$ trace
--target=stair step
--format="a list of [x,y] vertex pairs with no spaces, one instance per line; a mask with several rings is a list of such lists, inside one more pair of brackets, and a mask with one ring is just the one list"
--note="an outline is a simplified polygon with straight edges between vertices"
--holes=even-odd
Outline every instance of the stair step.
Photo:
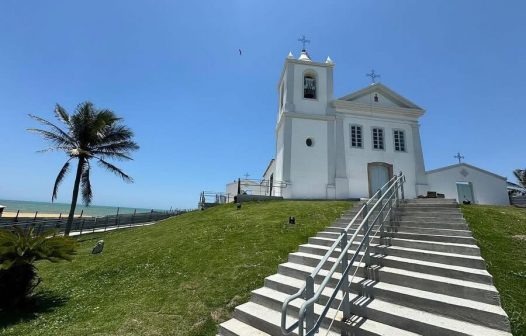
[[[372,252],[383,255],[390,255],[405,258],[433,262],[443,264],[453,265],[485,270],[486,266],[483,258],[475,256],[467,256],[460,254],[449,253],[415,249],[396,246],[377,245],[372,248]],[[324,256],[329,249],[329,246],[325,246],[310,244],[304,244],[299,247],[299,252],[310,253]],[[341,249],[337,248],[336,249],[331,256],[336,258],[339,254]],[[351,249],[350,253],[355,253],[355,251]]]
[[[398,304],[433,313],[437,313],[464,321],[479,324],[488,327],[506,331],[507,320],[507,316],[500,306],[456,297],[412,288],[402,286],[388,283],[369,280],[361,282],[364,286],[362,290],[367,296]],[[303,280],[315,268],[308,266],[290,263],[280,264],[280,274]],[[335,273],[328,285],[334,287],[341,277],[341,273]],[[329,272],[323,269],[315,280],[316,283],[320,283]],[[290,270],[286,274],[282,271],[286,269]]]
[[437,335],[460,336],[468,335],[477,336],[513,336],[509,332],[502,330],[491,328],[441,315],[399,305],[378,299],[373,299],[363,298],[354,302],[351,309],[355,314],[400,328],[424,335]]
[[407,247],[399,246],[391,246],[379,245],[374,248],[374,251],[379,254],[396,256],[404,258],[413,259],[432,262],[466,267],[476,269],[486,270],[486,266],[483,258],[479,256],[437,251],[433,251]]
[[475,256],[480,256],[480,251],[479,247],[473,244],[465,244],[442,242],[435,242],[419,240],[412,239],[398,238],[392,238],[390,243],[394,246],[400,246],[433,251],[455,253],[468,255]]
[[[370,299],[356,295],[351,293],[352,313],[386,324],[409,331],[427,335],[472,335],[511,336],[509,332],[489,328],[456,319],[435,314],[417,309],[410,308],[376,298]],[[304,281],[277,274],[266,278],[265,285],[288,294],[294,294],[303,286]],[[335,289],[330,286],[325,288],[320,298],[320,303],[325,305]],[[341,292],[338,292],[333,306],[336,307],[340,304],[342,296]],[[317,284],[314,289],[318,289]]]
[[[475,244],[476,241],[472,237],[460,236],[442,235],[434,234],[416,233],[406,232],[404,228],[400,228],[395,232],[390,232],[391,226],[384,227],[384,232],[383,236],[386,237],[400,238],[418,240],[438,242],[444,242],[464,244]],[[341,232],[328,231],[326,230],[317,233],[316,237],[338,239],[341,233]],[[353,234],[356,232],[355,228],[348,231],[348,234]],[[363,238],[363,235],[359,234],[357,238],[360,242]],[[373,235],[376,230],[377,232],[378,227],[373,228]],[[380,236],[381,232],[382,231],[378,231],[377,236]]]
[[449,221],[443,222],[445,221],[439,222],[428,220],[410,220],[402,219],[396,223],[399,227],[403,227],[410,226],[408,227],[431,228],[441,229],[464,230],[470,229],[465,221],[460,221],[456,223]]
[[[377,264],[374,272],[368,275],[377,280],[380,275],[383,281],[396,283],[394,279],[398,279],[403,285],[404,279],[399,276],[401,271],[407,276],[412,274],[413,278],[409,283],[409,287],[418,285],[418,281],[427,280],[427,289],[432,287],[441,285],[440,280],[444,285],[457,280],[457,285],[462,281],[461,286],[467,286],[466,291],[461,294],[467,295],[473,292],[480,294],[478,290],[470,291],[468,287],[484,288],[489,289],[483,285],[492,285],[492,277],[486,270],[474,269],[464,267],[403,258],[392,256],[387,256],[373,255],[372,262]],[[289,254],[289,262],[314,267],[318,265],[323,256],[312,254],[308,254],[299,252]],[[321,269],[329,270],[337,259],[332,257],[327,260]],[[363,274],[365,265],[362,263],[353,265],[352,273],[357,267],[361,269],[361,274]],[[446,294],[448,290],[436,287],[435,290],[441,290]],[[424,284],[421,288],[426,287]],[[390,276],[394,278],[387,278]]]
[[250,325],[240,321],[236,319],[231,319],[220,324],[219,329],[220,335],[225,336],[272,336],[269,334],[261,331],[255,328]]
[[399,238],[417,240],[435,242],[444,242],[464,244],[473,245],[476,243],[475,239],[471,237],[461,236],[442,235],[419,233],[413,233],[407,232],[401,227],[398,232],[387,233],[388,236],[395,238]]
[[[355,331],[355,335],[385,335],[416,336],[416,334],[371,320],[356,316],[351,323],[354,327]],[[280,312],[282,304],[289,295],[264,287],[257,290],[253,291],[253,296],[254,300],[258,301],[260,306],[270,306],[280,309],[275,311]],[[330,308],[317,335],[325,335],[331,319],[336,316],[335,321],[331,329],[330,335],[341,335],[340,331],[342,326],[341,320],[343,316],[341,312]],[[305,301],[302,299],[297,299],[289,304],[288,312],[292,313],[291,318],[287,319],[288,325],[292,324],[297,319],[297,315],[301,306]],[[314,308],[314,313],[317,318],[324,307],[315,303]],[[278,318],[277,323],[281,322],[281,314],[278,312]],[[280,332],[274,335],[282,335]]]
[[[248,302],[235,308],[234,314],[234,318],[251,325],[271,335],[282,335],[281,328],[281,311],[278,311],[253,302]],[[288,325],[292,324],[297,318],[297,316],[287,316]],[[340,336],[340,331],[333,331],[328,334],[331,336]],[[319,329],[320,334],[325,335],[328,331],[324,328]],[[297,328],[291,335],[297,336]],[[315,305],[315,310],[320,310],[316,307]]]

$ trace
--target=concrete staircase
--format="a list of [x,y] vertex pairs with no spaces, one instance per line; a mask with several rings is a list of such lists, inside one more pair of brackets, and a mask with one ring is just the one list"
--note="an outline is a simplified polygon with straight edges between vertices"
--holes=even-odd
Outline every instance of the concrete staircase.
[[[337,310],[341,300],[340,292],[317,335],[357,335],[475,335],[480,336],[511,335],[507,316],[500,305],[499,293],[493,285],[492,276],[486,271],[484,261],[458,206],[454,200],[436,199],[407,200],[397,211],[400,219],[396,225],[387,227],[384,237],[372,239],[371,247],[374,254],[372,267],[366,269],[362,263],[352,282],[351,304],[353,315],[350,321],[343,324],[341,312]],[[289,255],[289,261],[280,265],[277,273],[266,278],[264,287],[252,291],[251,301],[236,307],[233,318],[219,325],[219,334],[225,336],[240,335],[245,336],[280,335],[281,307],[285,299],[298,291],[304,283],[304,279],[313,270],[342,230],[359,210],[357,205],[329,227],[310,238],[307,244],[300,245],[299,250]],[[315,308],[315,314],[319,315],[341,275],[336,272]],[[295,321],[303,300],[299,299],[292,302],[289,308],[288,326]],[[321,282],[339,253],[339,249],[315,281],[317,286]],[[329,333],[326,329],[335,315],[335,321]]]

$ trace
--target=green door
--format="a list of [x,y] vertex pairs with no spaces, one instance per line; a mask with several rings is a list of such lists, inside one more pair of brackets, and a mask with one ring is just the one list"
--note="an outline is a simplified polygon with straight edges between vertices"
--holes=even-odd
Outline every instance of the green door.
[[382,187],[389,181],[389,170],[386,166],[380,165],[373,165],[370,169],[370,189],[371,197]]
[[461,203],[465,201],[468,201],[474,204],[474,200],[472,184],[471,182],[458,182],[456,183],[457,187],[458,197],[458,202]]

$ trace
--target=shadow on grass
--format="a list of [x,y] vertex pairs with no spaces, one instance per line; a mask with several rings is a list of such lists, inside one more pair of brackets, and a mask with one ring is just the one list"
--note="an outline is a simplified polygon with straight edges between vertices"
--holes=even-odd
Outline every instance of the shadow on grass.
[[13,308],[4,310],[0,309],[0,329],[19,323],[29,321],[36,318],[42,314],[52,312],[57,308],[64,305],[67,302],[68,298],[63,296],[58,295],[49,291],[41,291],[36,294],[21,307],[14,309]]

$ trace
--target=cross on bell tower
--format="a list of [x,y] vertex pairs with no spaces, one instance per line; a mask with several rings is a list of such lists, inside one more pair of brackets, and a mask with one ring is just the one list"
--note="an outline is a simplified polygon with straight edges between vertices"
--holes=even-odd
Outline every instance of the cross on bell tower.
[[306,39],[305,35],[301,35],[303,36],[297,40],[302,43],[302,52],[305,52],[306,50],[306,44],[310,43],[310,40],[308,39]]
[[380,78],[381,76],[379,74],[375,73],[375,70],[373,69],[372,68],[371,73],[366,74],[366,76],[371,78],[372,83],[370,84],[375,84],[376,82],[376,78]]

